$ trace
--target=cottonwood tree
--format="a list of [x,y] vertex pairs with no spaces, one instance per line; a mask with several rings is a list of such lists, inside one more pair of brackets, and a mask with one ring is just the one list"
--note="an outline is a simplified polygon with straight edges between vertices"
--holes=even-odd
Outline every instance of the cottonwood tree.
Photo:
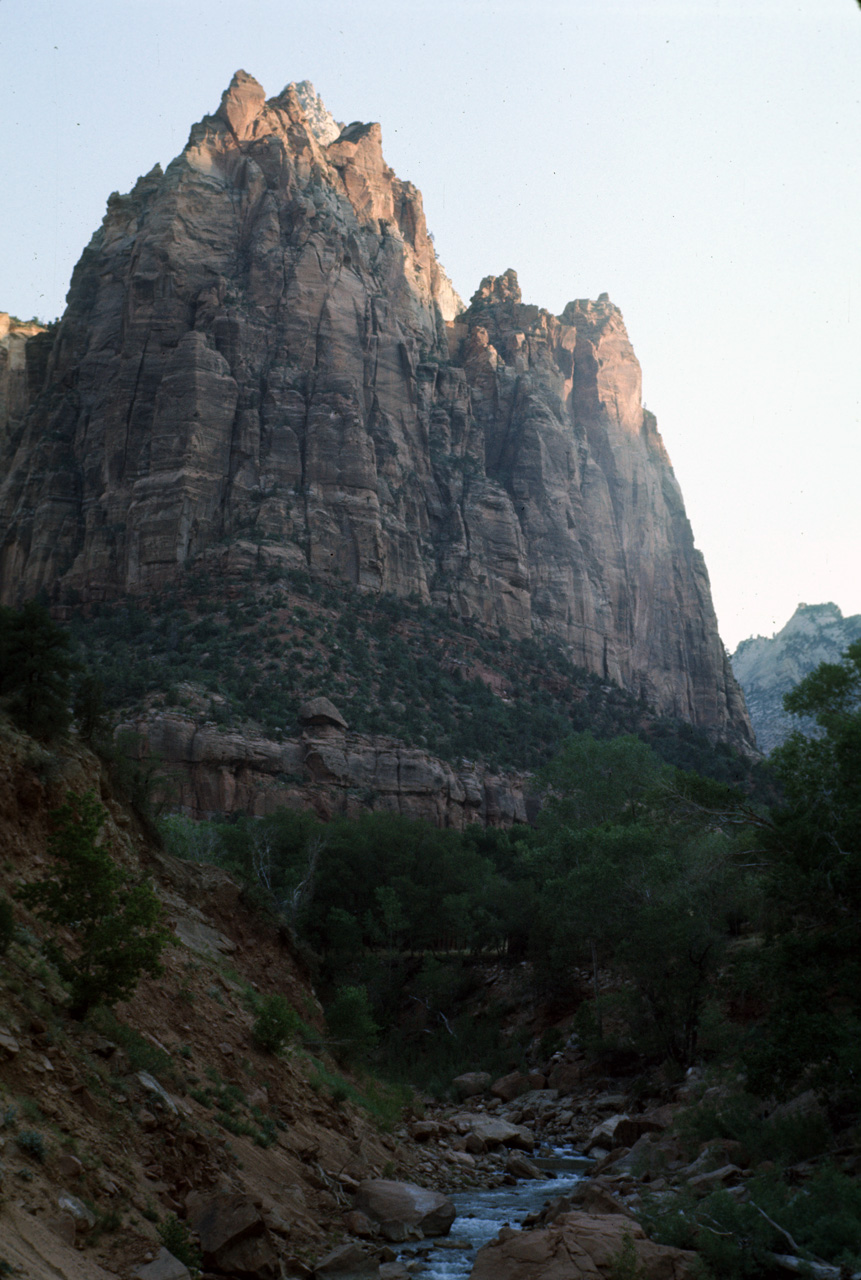
[[591,954],[596,1015],[600,1034],[599,959],[628,979],[628,991],[636,996],[629,1019],[640,1048],[660,1053],[687,1067],[696,1057],[701,1020],[713,978],[721,963],[744,881],[735,867],[733,838],[723,832],[674,820],[665,802],[668,773],[647,745],[632,737],[600,742],[583,733],[565,745],[559,756],[539,777],[551,787],[531,857],[536,872],[544,878],[533,935],[533,953],[544,973],[564,975],[587,946]]
[[861,1071],[861,947],[857,944],[861,914],[861,640],[849,646],[839,663],[823,663],[800,682],[784,699],[786,711],[815,720],[817,736],[794,732],[769,758],[785,792],[760,837],[768,861],[769,943],[761,958],[761,976],[774,999],[747,1057],[754,1087],[790,1091],[802,1079],[851,1094],[858,1106]]

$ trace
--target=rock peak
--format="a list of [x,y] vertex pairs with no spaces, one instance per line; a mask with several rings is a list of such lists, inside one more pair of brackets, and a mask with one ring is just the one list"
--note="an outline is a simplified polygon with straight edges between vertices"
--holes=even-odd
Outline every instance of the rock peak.
[[265,103],[265,91],[256,79],[241,69],[235,72],[229,85],[222,95],[221,102],[215,114],[217,118],[225,122],[239,140],[245,137],[253,120],[259,115]]
[[291,82],[283,92],[292,89],[312,131],[321,145],[327,146],[338,138],[346,126],[337,122],[327,108],[311,81],[304,80],[299,82]]
[[478,289],[471,299],[471,305],[482,301],[522,303],[522,296],[516,271],[510,268],[498,277],[490,275],[483,278]]
[[[55,347],[34,337],[10,386],[25,402],[5,415],[12,424],[0,462],[0,601],[13,603],[46,590],[56,605],[154,589],[203,568],[228,576],[297,570],[374,595],[410,596],[517,640],[545,636],[559,641],[572,662],[624,687],[666,713],[744,743],[751,732],[717,633],[705,570],[685,518],[682,499],[654,424],[644,432],[640,369],[618,311],[609,300],[573,304],[570,326],[523,298],[514,269],[484,279],[460,324],[461,304],[435,258],[419,193],[385,164],[378,123],[349,125],[324,147],[314,129],[335,130],[312,85],[302,81],[268,103],[261,84],[241,69],[234,76],[216,112],[193,126],[188,146],[162,177],[153,172],[132,197],[117,197],[76,269]],[[73,403],[63,389],[79,385],[99,392]]]

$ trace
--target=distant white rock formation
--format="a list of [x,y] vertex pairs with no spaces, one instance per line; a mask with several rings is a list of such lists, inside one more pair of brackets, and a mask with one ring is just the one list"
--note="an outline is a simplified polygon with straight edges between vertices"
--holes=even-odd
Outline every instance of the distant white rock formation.
[[731,660],[733,671],[744,692],[750,716],[760,749],[766,754],[782,742],[793,729],[808,727],[797,717],[788,715],[783,709],[783,697],[805,676],[822,662],[838,662],[849,644],[861,637],[861,615],[844,618],[837,604],[829,602],[816,605],[801,603],[783,629],[771,637],[752,637],[740,643]]

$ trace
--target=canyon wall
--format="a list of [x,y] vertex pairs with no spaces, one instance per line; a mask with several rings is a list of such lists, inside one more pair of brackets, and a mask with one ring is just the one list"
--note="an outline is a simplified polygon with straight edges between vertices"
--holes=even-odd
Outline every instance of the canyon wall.
[[126,195],[111,195],[105,219],[78,263],[38,397],[7,445],[0,496],[0,598],[10,604],[44,590],[55,603],[101,600],[157,587],[197,563],[310,569],[311,574],[434,603],[518,638],[544,632],[562,640],[573,660],[676,716],[741,745],[753,742],[744,703],[720,642],[704,562],[694,543],[679,489],[653,417],[641,407],[639,368],[618,309],[607,298],[569,303],[560,318],[522,301],[514,272],[486,278],[465,309],[435,258],[417,189],[396,177],[383,158],[378,124],[337,125],[306,81],[269,100],[253,78],[239,71],[214,114],[193,127],[186,148],[164,173],[156,166]]

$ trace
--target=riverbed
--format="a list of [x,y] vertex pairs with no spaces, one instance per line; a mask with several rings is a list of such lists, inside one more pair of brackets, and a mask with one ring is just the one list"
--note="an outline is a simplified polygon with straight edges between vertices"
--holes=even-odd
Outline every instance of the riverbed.
[[500,1228],[507,1224],[517,1229],[526,1216],[540,1210],[548,1201],[569,1193],[584,1176],[594,1161],[567,1148],[555,1148],[531,1159],[546,1174],[547,1178],[526,1180],[488,1190],[473,1189],[450,1196],[458,1211],[449,1235],[433,1242],[433,1246],[428,1252],[429,1241],[412,1249],[405,1249],[400,1256],[406,1262],[419,1256],[426,1264],[421,1274],[422,1280],[466,1280],[471,1271],[478,1249],[496,1236]]

